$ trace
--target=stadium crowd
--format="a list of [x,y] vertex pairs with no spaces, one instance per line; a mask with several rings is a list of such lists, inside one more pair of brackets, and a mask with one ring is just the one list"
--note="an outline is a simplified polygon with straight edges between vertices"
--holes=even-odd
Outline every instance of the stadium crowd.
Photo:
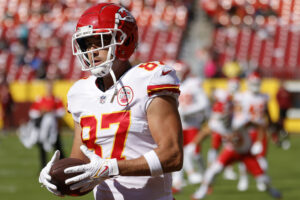
[[[86,75],[81,71],[78,63],[72,55],[71,38],[76,22],[82,11],[91,5],[102,1],[90,0],[69,0],[65,1],[27,0],[26,1],[14,0],[8,1],[4,0],[0,2],[1,13],[0,18],[1,23],[0,30],[0,74],[6,77],[7,81],[11,82],[16,80],[21,81],[27,81],[35,79],[54,78],[70,79],[75,80]],[[191,6],[191,1],[169,1],[165,0],[161,1],[152,0],[146,1],[138,0],[136,1],[125,0],[121,1],[105,1],[108,2],[118,2],[130,9],[137,20],[139,26],[140,40],[140,47],[132,59],[136,60],[151,61],[149,60],[175,59],[178,54],[181,39],[187,22],[188,14],[188,10]]]
[[214,24],[212,52],[216,54],[213,58],[220,71],[224,71],[223,67],[229,62],[236,61],[241,69],[245,76],[254,70],[258,70],[262,73],[264,77],[274,77],[286,79],[292,79],[298,77],[299,73],[294,70],[300,64],[299,55],[300,55],[299,46],[300,1],[266,0],[204,0],[200,2],[200,6],[205,10],[210,21]]

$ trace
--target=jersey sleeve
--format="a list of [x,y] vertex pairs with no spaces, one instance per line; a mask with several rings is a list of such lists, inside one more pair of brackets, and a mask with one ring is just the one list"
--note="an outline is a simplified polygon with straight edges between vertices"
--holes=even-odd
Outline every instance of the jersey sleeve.
[[149,99],[147,103],[146,108],[147,108],[150,103],[155,97],[162,96],[170,96],[174,98],[177,102],[178,104],[178,97],[180,93],[179,86],[180,86],[180,82],[177,76],[176,77],[176,72],[172,67],[164,65],[161,65],[154,73],[151,78],[147,86],[147,92]]

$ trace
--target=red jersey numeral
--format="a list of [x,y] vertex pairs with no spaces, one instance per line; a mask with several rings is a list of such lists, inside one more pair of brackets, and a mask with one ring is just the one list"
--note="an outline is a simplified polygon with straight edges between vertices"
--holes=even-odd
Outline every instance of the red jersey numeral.
[[249,111],[251,116],[251,120],[256,120],[262,118],[264,113],[264,105],[262,104],[258,104],[260,105],[250,105]]
[[159,62],[155,63],[157,62],[150,62],[142,64],[138,67],[141,68],[142,68],[148,71],[152,71],[153,70],[157,67],[159,66],[159,64],[163,65],[163,63]]
[[[130,118],[130,111],[121,111],[119,112],[104,114],[101,116],[100,132],[101,135],[101,130],[106,129],[110,129],[111,124],[118,124],[118,126],[117,130],[115,134],[113,145],[110,158],[116,158],[119,160],[125,159],[125,158],[122,154],[124,150],[126,141],[128,134],[131,121]],[[81,119],[80,123],[83,131],[84,128],[89,128],[89,137],[83,136],[83,133],[81,133],[82,137],[82,141],[86,144],[89,149],[91,149],[95,150],[95,153],[101,157],[102,157],[102,150],[101,145],[100,145],[96,143],[97,135],[97,124],[98,124],[97,120],[95,116],[88,116],[81,118]]]
[[[82,128],[81,136],[83,143],[85,143],[88,148],[94,150],[96,154],[102,157],[102,149],[100,145],[96,144],[97,134],[97,120],[95,116],[86,116],[82,118],[81,119],[80,124]],[[88,138],[87,136],[83,136],[83,130],[88,128],[89,129]]]
[[120,112],[105,114],[102,115],[101,129],[105,129],[110,128],[111,123],[112,124],[118,124],[119,126],[115,134],[114,142],[113,147],[111,154],[111,158],[116,158],[119,160],[125,159],[122,155],[125,145],[129,129],[130,123],[130,112],[126,111],[122,112]]

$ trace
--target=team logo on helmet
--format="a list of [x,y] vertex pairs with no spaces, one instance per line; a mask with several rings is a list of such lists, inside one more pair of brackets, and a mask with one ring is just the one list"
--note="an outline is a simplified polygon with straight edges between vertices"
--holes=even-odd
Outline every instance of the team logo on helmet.
[[116,14],[118,14],[118,19],[121,20],[127,21],[130,22],[134,22],[135,20],[131,13],[127,10],[125,8],[121,7]]
[[133,99],[134,96],[133,91],[130,86],[125,86],[123,87],[118,91],[117,100],[119,104],[119,105],[124,106],[128,105],[129,104],[130,104]]

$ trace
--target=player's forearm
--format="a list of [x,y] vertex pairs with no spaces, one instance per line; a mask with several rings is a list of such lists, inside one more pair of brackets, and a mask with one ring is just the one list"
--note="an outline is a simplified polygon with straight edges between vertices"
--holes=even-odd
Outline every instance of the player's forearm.
[[[182,149],[181,151],[179,147],[175,147],[173,146],[169,148],[156,148],[155,151],[160,162],[162,169],[163,173],[167,173],[180,170],[182,168],[183,160],[183,154]],[[138,157],[140,158],[129,160],[119,160],[118,163],[119,171],[120,175],[127,176],[147,176],[151,175],[150,169],[149,165],[144,157],[145,156]]]
[[144,157],[143,156],[139,157],[140,158],[129,160],[119,160],[118,163],[119,171],[120,175],[125,176],[147,176],[151,175],[149,167]]
[[167,173],[177,171],[181,169],[183,164],[183,149],[180,144],[176,144],[174,142],[171,146],[171,143],[170,146],[164,145],[160,146],[157,148],[155,150],[160,160],[164,173]]

